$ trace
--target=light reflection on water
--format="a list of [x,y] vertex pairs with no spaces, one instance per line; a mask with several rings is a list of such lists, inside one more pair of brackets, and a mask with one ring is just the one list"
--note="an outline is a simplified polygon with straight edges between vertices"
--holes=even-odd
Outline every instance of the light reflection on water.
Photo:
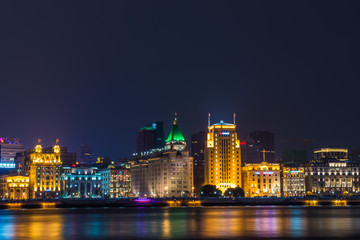
[[191,208],[100,208],[74,209],[39,209],[17,210],[0,210],[0,239],[44,239],[48,240],[67,239],[90,239],[101,238],[105,239],[132,238],[202,238],[206,239],[213,238],[233,238],[244,237],[261,238],[265,237],[276,238],[310,238],[317,237],[330,238],[359,236],[358,229],[360,229],[360,207],[273,207],[213,207]]

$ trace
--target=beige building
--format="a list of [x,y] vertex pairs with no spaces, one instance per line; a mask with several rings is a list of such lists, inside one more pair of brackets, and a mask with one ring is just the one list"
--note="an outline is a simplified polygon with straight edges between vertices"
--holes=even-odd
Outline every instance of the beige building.
[[245,197],[265,197],[263,196],[272,197],[281,197],[281,179],[280,164],[263,162],[258,164],[247,164],[242,168],[243,182],[243,188],[245,192]]
[[303,165],[299,164],[290,163],[288,164],[284,164],[282,168],[283,192],[283,196],[286,197],[301,197],[305,195],[306,194],[305,173],[305,168]]
[[216,185],[217,188],[224,192],[228,188],[242,187],[241,176],[241,159],[240,142],[237,137],[236,129],[236,125],[227,123],[221,122],[208,127],[208,131],[205,152],[205,184]]
[[180,197],[191,196],[193,193],[193,158],[190,156],[189,151],[186,147],[186,142],[178,126],[176,117],[175,118],[172,129],[166,141],[165,149],[161,151],[150,154],[152,155],[140,157],[142,159],[137,159],[131,166],[131,188],[133,196],[144,197]]

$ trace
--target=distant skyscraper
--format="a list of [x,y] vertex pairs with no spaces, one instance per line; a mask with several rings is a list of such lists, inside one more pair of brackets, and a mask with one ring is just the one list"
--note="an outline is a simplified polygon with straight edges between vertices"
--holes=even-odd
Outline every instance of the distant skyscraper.
[[139,153],[148,151],[152,149],[159,149],[163,148],[165,143],[164,141],[164,137],[163,122],[154,122],[140,129],[138,132],[136,143],[136,152]]
[[83,165],[90,165],[95,163],[95,159],[93,155],[93,151],[88,144],[82,144],[77,153],[77,160],[78,164]]
[[240,142],[237,137],[236,129],[236,125],[219,121],[221,122],[208,127],[209,132],[207,134],[207,143],[205,153],[205,184],[215,185],[223,191],[229,188],[241,187],[241,157]]
[[0,138],[0,170],[3,169],[14,169],[15,167],[15,160],[16,154],[24,151],[24,145],[19,143],[19,139],[15,138]]
[[243,138],[240,143],[241,151],[241,159],[242,165],[244,165],[248,163],[261,163],[262,161],[262,152],[263,150],[256,144],[254,140],[248,137]]
[[254,131],[250,133],[249,132],[249,137],[255,141],[255,144],[259,146],[262,152],[264,149],[266,152],[265,157],[266,158],[261,160],[264,161],[271,163],[275,162],[275,148],[274,137],[274,133],[267,131]]
[[204,169],[205,150],[206,140],[206,134],[204,131],[200,131],[202,132],[195,133],[191,135],[191,155],[193,158],[193,164],[194,168],[193,172],[194,176],[194,185],[195,193],[198,193],[203,185],[205,180],[204,175],[205,174]]

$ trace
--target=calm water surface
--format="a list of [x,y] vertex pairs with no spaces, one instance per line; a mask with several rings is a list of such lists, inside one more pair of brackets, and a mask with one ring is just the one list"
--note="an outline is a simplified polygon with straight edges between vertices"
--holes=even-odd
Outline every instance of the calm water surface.
[[0,239],[45,239],[49,240],[66,239],[106,239],[151,238],[155,239],[168,238],[196,238],[209,239],[232,238],[261,238],[265,237],[276,238],[353,238],[360,237],[360,207],[354,207],[268,207],[255,207],[212,207],[190,208],[119,208],[51,209],[0,210]]

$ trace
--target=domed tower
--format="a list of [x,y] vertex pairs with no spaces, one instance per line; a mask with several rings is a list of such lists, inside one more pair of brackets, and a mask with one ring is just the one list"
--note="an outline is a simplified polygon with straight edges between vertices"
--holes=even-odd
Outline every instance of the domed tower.
[[175,112],[175,118],[173,122],[173,126],[168,137],[165,141],[165,149],[168,150],[176,150],[181,151],[185,149],[186,147],[186,143],[183,135],[177,123],[177,115]]

